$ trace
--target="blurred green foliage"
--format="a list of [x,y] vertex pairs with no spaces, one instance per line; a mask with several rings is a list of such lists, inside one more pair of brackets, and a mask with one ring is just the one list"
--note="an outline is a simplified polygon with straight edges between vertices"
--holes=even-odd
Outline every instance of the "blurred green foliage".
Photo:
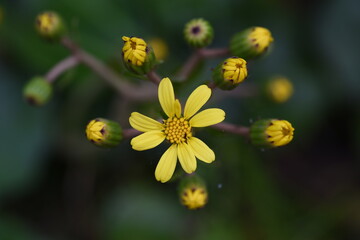
[[[52,1],[39,0],[1,1],[3,17],[0,27],[0,130],[2,134],[0,145],[0,239],[228,239],[311,240],[360,239],[360,217],[359,170],[360,148],[360,87],[359,80],[360,4],[358,0],[306,1],[273,1],[199,0],[165,1],[65,0]],[[170,56],[157,70],[163,76],[172,76],[192,52],[182,39],[183,25],[192,18],[203,17],[213,24],[215,35],[213,47],[225,47],[233,34],[249,26],[264,26],[271,30],[276,44],[268,56],[249,64],[249,77],[246,81],[259,86],[271,76],[281,74],[292,80],[296,92],[289,102],[281,105],[273,104],[259,95],[247,98],[231,97],[208,103],[226,110],[228,122],[245,125],[259,118],[272,117],[288,119],[295,128],[295,137],[292,143],[282,148],[264,151],[251,146],[244,138],[204,129],[198,133],[216,152],[217,160],[211,165],[199,164],[197,172],[207,181],[210,199],[205,209],[191,212],[181,206],[177,197],[176,182],[161,185],[154,178],[153,173],[158,160],[165,148],[139,152],[132,151],[127,140],[116,149],[109,151],[95,148],[84,138],[84,128],[88,121],[96,117],[104,117],[117,120],[126,128],[128,115],[123,116],[121,100],[99,77],[83,66],[79,66],[62,75],[56,83],[55,98],[43,108],[29,107],[22,98],[22,87],[32,76],[44,74],[54,65],[70,53],[61,46],[45,42],[37,36],[34,27],[35,16],[45,10],[54,10],[61,14],[68,24],[71,35],[79,45],[105,62],[118,64],[122,45],[121,36],[161,37],[169,44]],[[203,63],[186,86],[178,90],[181,97],[186,97],[194,87],[210,79],[212,69],[221,59],[213,59]],[[157,101],[128,107],[130,112],[151,108],[153,112],[159,109]],[[215,90],[214,97],[219,96],[221,90]]]

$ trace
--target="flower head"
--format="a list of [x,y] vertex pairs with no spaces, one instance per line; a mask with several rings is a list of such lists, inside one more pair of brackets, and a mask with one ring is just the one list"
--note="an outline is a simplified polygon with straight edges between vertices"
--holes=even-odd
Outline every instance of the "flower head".
[[203,105],[207,102],[211,95],[211,89],[205,85],[201,85],[193,91],[187,100],[185,106],[183,114],[179,100],[175,98],[173,87],[169,78],[163,78],[159,85],[158,94],[160,104],[167,117],[161,123],[137,112],[133,112],[129,119],[130,125],[135,129],[144,133],[132,139],[131,142],[132,148],[139,151],[150,149],[156,147],[166,139],[171,145],[165,152],[160,159],[155,171],[155,176],[158,181],[165,182],[169,180],[172,176],[178,159],[182,167],[186,173],[191,173],[195,171],[197,166],[196,158],[205,162],[210,163],[215,160],[215,154],[203,141],[193,136],[193,128],[200,127],[204,127],[219,123],[225,119],[225,113],[223,110],[216,108],[207,109],[197,113]]
[[37,30],[40,35],[45,38],[50,40],[54,40],[57,39],[63,35],[65,31],[65,27],[61,18],[56,12],[49,11],[45,12],[44,12],[37,16],[35,24]]
[[276,147],[285,145],[287,144],[293,139],[294,129],[290,123],[288,121],[284,120],[271,120],[270,124],[267,128],[266,131],[266,135],[267,133],[268,137],[267,141],[272,145]]
[[249,40],[259,54],[265,51],[273,41],[273,38],[270,31],[267,29],[263,27],[253,27],[248,37]]
[[139,66],[143,65],[144,62],[147,54],[146,52],[147,46],[146,42],[143,39],[135,37],[129,37],[123,36],[122,39],[124,41],[124,45],[122,50],[124,61],[126,61],[134,65]]
[[208,195],[206,189],[202,188],[187,188],[189,189],[185,189],[181,196],[181,201],[184,206],[191,210],[201,208],[205,206],[208,200]]
[[251,59],[256,58],[264,54],[271,45],[274,40],[269,30],[263,27],[252,27],[242,31],[238,33],[233,36],[230,42],[230,52],[234,55],[243,58],[247,60]]
[[122,130],[118,123],[105,119],[101,118],[98,118],[91,120],[88,124],[86,128],[86,136],[89,141],[98,146],[103,147],[113,147],[119,144],[119,143],[122,138]]
[[224,90],[229,90],[233,89],[247,78],[248,73],[247,68],[247,63],[244,59],[237,57],[233,57],[229,58],[224,61],[214,69],[213,74],[213,79],[218,87]]
[[292,84],[287,78],[283,77],[277,77],[268,81],[266,88],[267,95],[268,95],[270,99],[278,103],[282,103],[285,102],[292,96],[293,92],[293,86]]
[[181,204],[188,208],[188,209],[193,210],[198,209],[203,207],[207,204],[208,200],[208,194],[204,180],[199,176],[195,174],[190,174],[181,179],[179,186],[179,195]]
[[209,22],[201,18],[197,19],[194,19],[190,21],[185,25],[184,34],[185,38],[189,45],[199,48],[208,46],[212,41],[213,39],[213,29]]
[[246,62],[244,59],[236,57],[232,57],[234,58],[229,58],[224,62],[222,67],[223,75],[225,81],[229,81],[233,83],[234,84],[238,84],[244,80],[247,76],[247,71]]
[[289,143],[293,138],[294,133],[294,129],[290,123],[286,120],[270,119],[257,120],[259,121],[254,122],[250,128],[250,136],[253,144],[260,146],[267,147],[277,147],[285,145]]
[[124,64],[127,69],[137,74],[142,75],[147,73],[152,70],[156,63],[155,55],[153,50],[143,39],[135,37],[129,37],[123,36],[122,39],[124,41],[124,45],[122,49],[122,53],[123,59]]
[[150,44],[153,48],[156,58],[160,60],[165,60],[168,55],[169,51],[167,43],[162,39],[160,38],[152,38],[149,42],[149,46]]

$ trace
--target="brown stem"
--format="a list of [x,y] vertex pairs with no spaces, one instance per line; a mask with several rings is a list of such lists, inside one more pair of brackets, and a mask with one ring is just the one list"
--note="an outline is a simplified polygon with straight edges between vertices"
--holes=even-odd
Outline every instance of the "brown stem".
[[141,134],[142,133],[134,129],[130,128],[131,129],[123,129],[123,138],[132,138]]
[[197,66],[201,59],[201,56],[197,50],[190,56],[181,69],[178,74],[178,77],[177,77],[179,81],[183,81],[187,79],[196,66]]
[[244,136],[245,137],[249,137],[250,132],[250,128],[248,127],[243,126],[239,126],[229,123],[221,122],[223,123],[221,123],[211,126],[212,128],[217,129],[221,131],[230,133]]
[[147,72],[147,76],[149,79],[151,81],[157,85],[159,85],[160,81],[161,81],[161,77],[153,70],[151,70],[148,74]]
[[48,72],[45,76],[45,78],[48,82],[53,83],[62,73],[71,68],[77,65],[79,62],[78,58],[77,58],[74,56],[69,56],[58,63],[51,69]]
[[143,100],[154,99],[157,95],[156,89],[149,87],[149,85],[142,85],[146,87],[139,87],[133,86],[123,80],[119,75],[96,58],[82,49],[74,43],[71,39],[67,38],[63,38],[61,42],[66,47],[67,47],[78,60],[89,67],[109,84],[123,96],[130,99],[137,100]]
[[228,48],[210,49],[202,48],[204,49],[196,49],[194,53],[190,56],[178,73],[177,77],[179,81],[183,81],[187,79],[201,60],[203,59],[210,58],[222,57],[228,55],[230,53]]
[[230,52],[228,48],[218,48],[216,49],[200,49],[199,52],[201,54],[202,58],[213,58],[222,57],[226,56],[230,54]]

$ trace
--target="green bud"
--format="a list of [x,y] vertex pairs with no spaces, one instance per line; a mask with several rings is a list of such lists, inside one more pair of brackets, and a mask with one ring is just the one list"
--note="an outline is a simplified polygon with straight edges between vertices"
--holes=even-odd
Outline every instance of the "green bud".
[[233,36],[230,42],[230,53],[236,56],[241,57],[247,60],[256,58],[264,54],[272,44],[273,40],[271,33],[268,29],[261,27],[252,27],[238,33]]
[[32,78],[25,86],[23,92],[24,97],[30,105],[40,106],[44,104],[51,98],[52,94],[52,86],[45,78],[39,76]]
[[201,18],[197,19],[194,19],[190,21],[185,25],[184,34],[185,39],[190,46],[197,48],[202,48],[207,46],[211,44],[212,41],[214,36],[214,32],[212,27],[210,23],[207,21]]
[[265,147],[277,147],[285,145],[289,143],[293,139],[294,129],[290,123],[286,120],[270,119],[262,119],[264,120],[259,120],[253,123],[250,128],[250,137],[253,144],[258,146]]
[[144,75],[151,71],[155,66],[157,62],[154,52],[151,46],[146,43],[143,39],[135,37],[129,37],[123,36],[122,38],[124,42],[124,46],[122,49],[122,56],[125,67],[130,71],[140,75]]
[[86,129],[86,136],[89,141],[98,146],[107,148],[111,148],[116,146],[119,144],[123,137],[122,133],[122,129],[118,123],[116,122],[101,118],[97,118],[95,119],[90,121],[87,126]]
[[232,90],[247,78],[247,63],[244,59],[236,57],[232,57],[227,59],[220,64],[213,70],[212,77],[217,87],[224,90]]
[[36,18],[35,26],[38,33],[45,39],[55,41],[60,39],[66,32],[66,28],[64,23],[62,19],[56,12],[49,11],[39,14]]

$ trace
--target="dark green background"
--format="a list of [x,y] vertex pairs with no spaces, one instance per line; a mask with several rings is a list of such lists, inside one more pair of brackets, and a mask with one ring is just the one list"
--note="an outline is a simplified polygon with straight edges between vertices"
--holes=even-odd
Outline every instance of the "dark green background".
[[[360,181],[359,177],[360,141],[360,67],[360,27],[359,0],[309,1],[259,1],[190,0],[170,1],[60,0],[56,1],[36,0],[31,1],[9,0],[0,2],[4,14],[0,29],[0,239],[212,239],[327,240],[360,239]],[[34,32],[34,16],[45,10],[55,10],[64,17],[72,37],[85,49],[107,63],[118,67],[122,44],[121,36],[160,37],[169,43],[170,55],[158,69],[159,74],[171,77],[191,53],[182,36],[184,24],[192,18],[203,17],[214,26],[215,36],[212,47],[225,47],[234,33],[251,26],[264,26],[271,30],[275,40],[273,49],[269,56],[250,63],[247,83],[260,87],[264,79],[279,74],[286,76],[294,82],[295,92],[289,102],[279,105],[270,103],[262,96],[243,98],[231,97],[206,105],[224,108],[227,114],[226,121],[247,126],[255,119],[271,117],[288,119],[295,128],[295,139],[288,146],[265,151],[252,146],[244,138],[205,129],[196,134],[215,150],[217,160],[209,165],[198,162],[197,172],[206,180],[210,197],[208,205],[199,211],[189,211],[179,204],[176,181],[165,184],[157,183],[153,175],[157,162],[166,146],[143,152],[132,151],[128,139],[114,150],[97,149],[84,138],[84,128],[89,120],[96,117],[104,117],[118,121],[127,129],[128,112],[135,111],[147,112],[160,110],[158,102],[129,105],[127,111],[121,109],[121,98],[85,66],[76,67],[65,74],[56,82],[54,97],[46,106],[39,108],[28,106],[22,98],[22,87],[32,76],[44,74],[54,65],[69,54],[62,46],[45,42]],[[178,93],[183,100],[194,87],[210,79],[211,70],[222,59],[214,59],[205,62],[187,85],[177,86]],[[215,90],[214,96],[221,96],[221,90]]]

